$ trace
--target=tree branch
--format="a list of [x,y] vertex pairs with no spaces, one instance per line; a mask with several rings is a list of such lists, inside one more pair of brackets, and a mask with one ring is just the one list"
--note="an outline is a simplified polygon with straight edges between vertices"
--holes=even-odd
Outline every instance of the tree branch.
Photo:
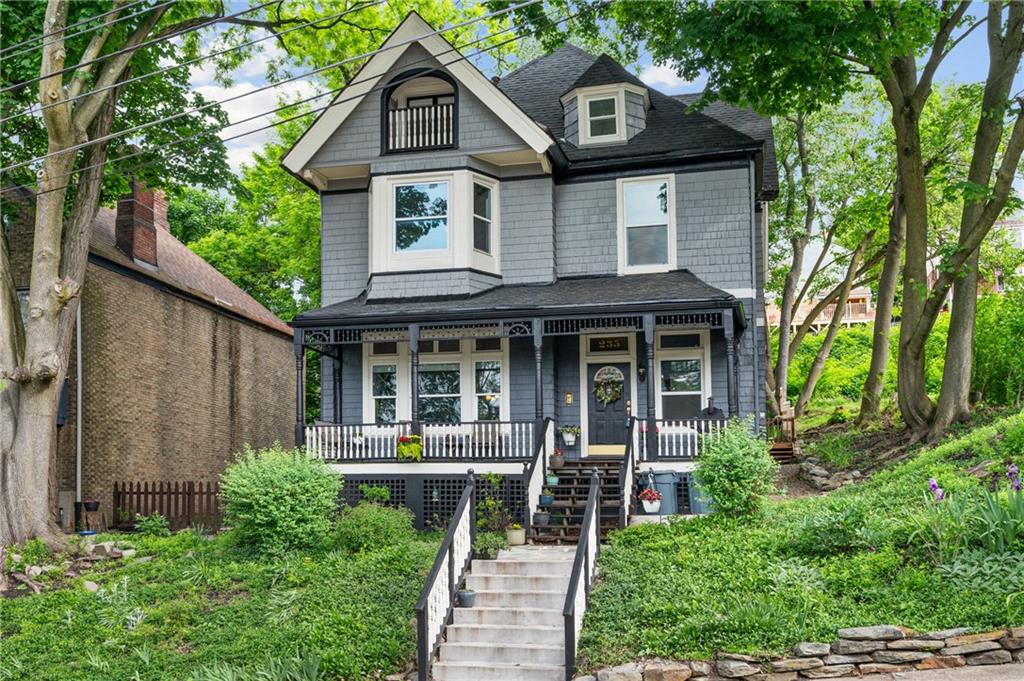
[[[916,87],[911,98],[911,102],[915,111],[920,112],[930,92],[935,73],[944,58],[948,54],[947,45],[950,49],[957,43],[948,44],[953,31],[963,18],[970,6],[970,2],[964,0],[957,5],[956,9],[940,22],[939,30],[934,41],[930,55],[922,71]],[[948,9],[949,4],[944,2],[943,13]]]

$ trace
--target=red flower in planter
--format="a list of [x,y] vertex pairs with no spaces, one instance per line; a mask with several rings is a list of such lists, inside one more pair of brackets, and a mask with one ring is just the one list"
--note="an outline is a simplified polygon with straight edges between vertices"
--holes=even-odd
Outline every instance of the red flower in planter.
[[662,499],[661,493],[655,489],[651,488],[645,488],[638,495],[641,501],[644,501],[652,503]]

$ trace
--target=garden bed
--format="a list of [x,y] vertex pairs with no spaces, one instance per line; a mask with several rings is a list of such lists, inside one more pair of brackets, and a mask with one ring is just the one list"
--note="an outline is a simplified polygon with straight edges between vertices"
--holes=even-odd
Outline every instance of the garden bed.
[[1007,463],[1024,460],[1024,414],[1017,414],[915,455],[892,469],[876,473],[868,482],[851,485],[828,495],[772,502],[756,516],[734,519],[714,515],[669,525],[641,525],[614,534],[600,559],[602,579],[592,595],[581,642],[581,668],[591,669],[652,657],[708,660],[719,650],[756,655],[782,655],[799,641],[831,640],[838,629],[886,622],[923,632],[961,627],[983,630],[1024,625],[1024,530],[1006,552],[985,550],[968,537],[961,548],[944,547],[929,528],[936,506],[928,485],[934,477],[950,499],[978,494],[984,486],[1006,489]]

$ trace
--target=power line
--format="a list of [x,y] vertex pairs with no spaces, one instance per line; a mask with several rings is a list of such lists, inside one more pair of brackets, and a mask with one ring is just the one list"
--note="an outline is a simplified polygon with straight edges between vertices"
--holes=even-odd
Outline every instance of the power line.
[[0,124],[57,106],[69,103],[109,90],[120,87],[203,61],[237,50],[245,48],[266,40],[277,38],[297,30],[327,21],[338,19],[348,14],[382,4],[389,0],[374,0],[331,15],[317,18],[311,21],[234,46],[226,48],[151,72],[142,74],[122,81],[81,93],[73,97],[58,102],[54,102],[38,107],[34,105],[22,111],[0,119]]
[[134,52],[158,43],[166,41],[187,33],[201,29],[211,25],[257,11],[280,1],[281,0],[270,0],[259,5],[235,13],[230,15],[213,17],[199,24],[183,28],[160,37],[145,41],[135,46],[120,49],[54,72],[29,79],[1,89],[0,94],[19,89],[42,80],[78,70],[82,68],[128,52]]
[[[170,5],[174,4],[179,0],[167,0],[167,1],[152,7],[144,8],[138,12],[117,18],[103,23],[102,25],[89,28],[73,33],[63,35],[59,38],[51,41],[43,42],[41,45],[25,48],[11,55],[0,55],[4,58],[12,58],[18,55],[44,48],[50,45],[60,42],[82,35],[94,32],[101,29],[110,27],[116,24],[130,19]],[[98,16],[105,16],[121,9],[110,11]],[[59,31],[50,34],[60,33]]]
[[372,51],[344,59],[295,76],[217,101],[211,102],[123,130],[80,143],[59,151],[52,152],[24,161],[0,168],[0,173],[27,166],[54,156],[71,153],[90,146],[136,133],[151,127],[237,100],[336,68],[342,65],[367,58],[386,51],[396,49],[415,42],[492,18],[535,4],[544,0],[527,0],[525,2],[458,23],[443,29],[439,29],[389,45],[384,46]]
[[148,0],[134,0],[136,1],[122,7],[117,7],[97,15],[88,17],[61,29],[30,38],[10,46],[0,49],[0,55],[9,50],[18,48],[38,40],[44,40],[47,38],[84,24],[109,15],[115,13],[120,12],[142,3],[150,1]]
[[[311,114],[317,113],[367,95],[359,95],[333,101],[326,105],[308,110],[297,115],[242,133],[220,140],[223,142],[230,141],[280,126]],[[178,139],[150,149],[142,150],[100,163],[73,170],[65,176],[101,166],[161,150],[211,134],[209,129],[187,137]],[[352,85],[374,79],[372,76],[362,79],[353,81],[340,88],[322,93],[237,122],[223,126],[217,131],[257,118],[263,117],[284,109],[295,107],[304,102],[332,94]],[[496,49],[523,37],[533,35],[543,29],[538,28],[476,51],[441,64],[444,67]],[[585,13],[595,11],[608,4],[612,1],[606,0],[598,4],[563,17],[551,24],[557,25],[573,19]],[[495,34],[476,39],[458,47],[450,47],[444,54],[459,50],[522,26],[504,29]],[[365,94],[418,78],[418,74],[372,88]],[[158,161],[146,161],[134,165],[124,170],[130,172],[152,165]],[[35,196],[66,189],[72,185],[70,183],[35,193]],[[0,189],[0,193],[17,190],[17,185]],[[412,64],[428,62],[435,57],[431,56],[410,63]]]

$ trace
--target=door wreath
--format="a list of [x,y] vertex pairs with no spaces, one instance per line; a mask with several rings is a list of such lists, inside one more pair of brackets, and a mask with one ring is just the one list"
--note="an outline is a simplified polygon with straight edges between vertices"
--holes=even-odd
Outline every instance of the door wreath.
[[618,368],[611,366],[604,366],[595,373],[593,392],[595,397],[602,405],[607,406],[620,400],[622,396],[624,380],[623,373]]

